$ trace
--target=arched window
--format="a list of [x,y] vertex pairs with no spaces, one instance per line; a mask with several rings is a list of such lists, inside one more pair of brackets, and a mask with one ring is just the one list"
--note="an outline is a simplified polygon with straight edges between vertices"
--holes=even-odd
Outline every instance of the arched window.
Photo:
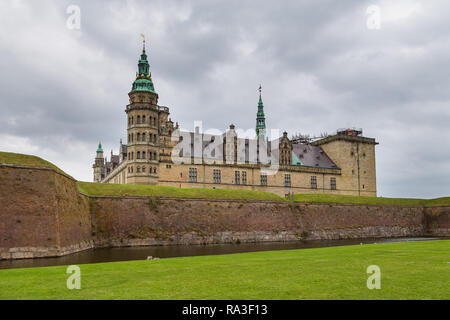
[[137,154],[137,159],[140,159],[140,151],[138,151]]
[[137,124],[140,124],[141,122],[141,118],[139,114],[137,117]]
[[153,168],[153,171],[156,175],[156,168],[157,167]]
[[134,124],[134,117],[132,115],[131,120],[131,124]]
[[139,172],[141,171],[139,165],[137,168],[137,173],[141,173]]
[[146,121],[146,117],[144,114],[142,117],[142,122],[144,125]]
[[146,153],[144,150],[142,153],[142,159],[144,159],[145,161],[146,157]]
[[145,173],[146,171],[146,167],[144,167],[146,166],[142,167],[142,172]]
[[146,133],[144,133],[146,132],[142,133],[142,141],[145,142],[146,140]]
[[156,160],[157,160],[157,156],[156,152],[154,153],[153,154],[153,159]]
[[132,143],[134,139],[134,135],[132,132],[131,134],[131,141]]
[[142,139],[139,138],[141,137],[140,133],[137,133],[137,140],[138,142]]

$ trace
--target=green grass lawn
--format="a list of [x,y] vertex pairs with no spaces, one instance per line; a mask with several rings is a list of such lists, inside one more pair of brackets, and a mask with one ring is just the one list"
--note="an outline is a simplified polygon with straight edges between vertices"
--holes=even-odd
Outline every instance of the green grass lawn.
[[[66,267],[58,267],[0,270],[0,299],[450,299],[450,240],[435,241],[392,243],[295,250],[256,252],[225,255],[173,258],[167,259],[80,265],[81,271],[81,290],[67,290],[66,285]],[[381,270],[381,290],[369,290],[366,286],[367,277],[366,270],[369,265],[378,265]]]

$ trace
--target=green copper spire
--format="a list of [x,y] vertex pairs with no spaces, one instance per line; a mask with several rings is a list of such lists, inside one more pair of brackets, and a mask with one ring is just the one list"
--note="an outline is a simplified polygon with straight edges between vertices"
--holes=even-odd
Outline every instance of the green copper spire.
[[132,91],[145,91],[155,93],[154,87],[149,69],[150,68],[145,49],[145,38],[143,41],[143,50],[140,59],[138,63],[138,71],[136,74],[136,79],[133,83],[132,87]]
[[101,142],[99,142],[98,149],[97,148],[97,153],[101,153],[99,152],[103,153],[103,151],[102,147]]
[[262,135],[266,138],[266,126],[265,121],[264,108],[261,96],[262,86],[261,88],[261,84],[258,90],[259,90],[259,98],[257,115],[256,120],[256,134],[258,138],[261,134]]

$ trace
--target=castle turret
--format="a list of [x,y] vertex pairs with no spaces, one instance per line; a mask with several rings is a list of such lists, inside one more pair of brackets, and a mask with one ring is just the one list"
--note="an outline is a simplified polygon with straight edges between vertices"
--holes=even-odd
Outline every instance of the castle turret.
[[105,160],[103,156],[103,151],[101,143],[99,143],[98,148],[96,152],[96,156],[95,161],[93,167],[94,171],[94,175],[93,178],[94,182],[100,182],[105,176]]

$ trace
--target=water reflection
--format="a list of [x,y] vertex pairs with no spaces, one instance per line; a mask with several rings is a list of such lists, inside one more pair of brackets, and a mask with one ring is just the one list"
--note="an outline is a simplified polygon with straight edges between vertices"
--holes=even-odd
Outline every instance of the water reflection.
[[12,260],[4,260],[0,261],[0,269],[36,267],[94,263],[135,260],[144,260],[149,256],[162,258],[192,256],[211,255],[247,252],[278,250],[313,248],[348,245],[396,242],[433,240],[444,239],[442,238],[371,238],[369,239],[329,240],[316,240],[292,242],[276,242],[254,243],[228,244],[200,245],[166,246],[131,247],[113,248],[104,248],[92,249],[76,253],[64,257]]

